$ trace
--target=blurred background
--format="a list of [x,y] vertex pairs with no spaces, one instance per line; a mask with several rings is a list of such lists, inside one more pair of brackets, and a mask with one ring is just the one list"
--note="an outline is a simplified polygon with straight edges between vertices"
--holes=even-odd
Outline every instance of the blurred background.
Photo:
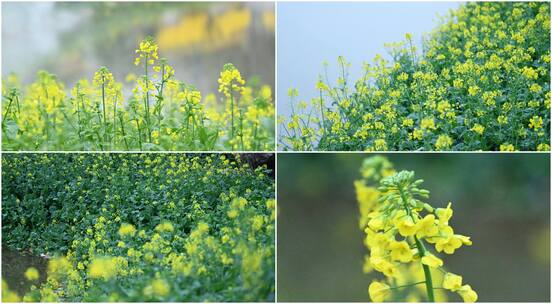
[[[451,224],[458,233],[470,236],[474,245],[463,247],[444,259],[446,269],[459,275],[478,292],[480,302],[550,302],[550,154],[522,153],[499,154],[415,153],[407,154],[395,153],[386,155],[398,170],[414,170],[417,177],[425,180],[422,188],[430,190],[430,203],[435,207],[444,207],[452,200],[454,212]],[[280,153],[277,162],[279,215],[278,219],[277,274],[277,293],[279,301],[369,301],[367,289],[372,279],[384,277],[378,273],[362,274],[363,256],[368,252],[363,243],[364,234],[358,227],[359,216],[353,182],[360,177],[359,169],[363,160],[371,154],[290,154]],[[449,294],[449,301],[462,301],[457,295]]]
[[15,72],[24,84],[34,81],[37,70],[43,69],[55,74],[71,88],[78,79],[91,77],[100,66],[106,66],[111,69],[117,81],[124,81],[127,74],[131,72],[140,75],[141,71],[134,64],[135,50],[142,39],[151,34],[158,42],[160,57],[166,57],[175,69],[176,78],[196,87],[205,94],[216,92],[219,74],[224,64],[230,62],[240,70],[244,78],[259,77],[261,82],[274,86],[275,38],[274,31],[275,23],[274,4],[266,2],[63,2],[2,2],[2,77]]

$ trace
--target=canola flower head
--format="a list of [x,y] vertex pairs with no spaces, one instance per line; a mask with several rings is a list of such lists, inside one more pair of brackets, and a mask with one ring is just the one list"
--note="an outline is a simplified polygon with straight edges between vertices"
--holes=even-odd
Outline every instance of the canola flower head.
[[163,279],[154,279],[154,280],[150,282],[150,284],[145,287],[143,291],[143,294],[150,297],[152,296],[157,297],[162,297],[166,296],[170,293],[171,289],[169,284]]
[[[361,172],[370,172],[361,179],[354,182],[361,216],[359,221],[360,227],[366,234],[365,243],[369,251],[363,267],[364,272],[376,271],[381,273],[387,281],[373,281],[369,287],[369,294],[372,301],[380,302],[390,298],[396,291],[412,284],[427,284],[426,288],[415,289],[408,297],[426,297],[431,300],[440,295],[441,288],[457,293],[467,302],[478,298],[476,292],[462,284],[462,278],[458,275],[447,272],[444,268],[444,259],[438,253],[452,254],[462,246],[468,246],[472,244],[469,237],[455,233],[450,224],[453,215],[452,202],[443,207],[435,208],[423,200],[429,199],[429,191],[421,188],[423,180],[417,179],[415,172],[406,170],[396,172],[388,160],[381,156],[375,156],[364,160]],[[428,274],[434,276],[433,285],[427,285],[428,280],[422,281]],[[383,163],[388,171],[385,177],[377,174],[382,168]],[[437,280],[438,272],[430,269],[441,271],[447,273]],[[424,295],[429,288],[432,292]]]
[[72,267],[72,266],[69,260],[65,257],[61,256],[62,257],[55,257],[50,260],[47,267],[48,276],[54,278],[61,277],[65,275],[69,272]]
[[537,151],[550,151],[550,145],[545,143],[540,143],[537,147]]
[[243,80],[241,74],[237,68],[231,63],[226,63],[223,67],[218,80],[219,86],[219,92],[223,93],[225,96],[229,97],[232,92],[242,93],[244,89],[245,80]]
[[114,83],[114,79],[112,74],[108,68],[102,65],[94,75],[93,82],[94,86],[100,87],[104,85],[107,86],[111,85]]
[[94,259],[93,259],[88,267],[88,275],[90,278],[107,280],[113,277],[117,274],[117,262],[116,258],[110,257],[99,257]]
[[500,145],[500,151],[515,151],[515,146],[513,144],[507,143],[505,143]]
[[35,281],[39,279],[40,275],[38,270],[34,267],[29,267],[25,272],[24,274],[26,279],[29,281]]
[[471,128],[471,132],[472,131],[480,135],[482,135],[485,129],[485,127],[479,124],[473,124],[475,125]]
[[158,54],[158,46],[153,37],[149,36],[142,40],[139,44],[139,48],[134,52],[138,55],[135,59],[135,65],[140,65],[143,61],[146,64],[151,65],[155,64],[155,60],[159,59]]
[[121,237],[130,236],[134,236],[136,232],[136,229],[134,225],[126,223],[123,223],[120,227],[118,231],[118,233]]
[[9,287],[7,283],[3,278],[2,280],[2,302],[9,303],[17,302],[21,302],[21,299],[19,295],[14,291],[9,289]]
[[451,147],[453,143],[453,141],[451,137],[445,134],[446,135],[439,135],[435,143],[435,146],[436,150],[445,150]]
[[159,224],[155,227],[155,231],[160,232],[172,232],[174,231],[174,227],[172,223],[168,221],[163,221],[163,222]]
[[394,173],[393,164],[386,158],[382,156],[375,156],[370,158],[366,158],[363,162],[360,171],[362,175],[365,179],[370,179],[379,180],[390,175]]

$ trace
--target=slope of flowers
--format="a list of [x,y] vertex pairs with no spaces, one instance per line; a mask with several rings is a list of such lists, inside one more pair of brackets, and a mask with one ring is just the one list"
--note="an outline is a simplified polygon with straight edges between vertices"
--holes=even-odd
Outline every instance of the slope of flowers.
[[[310,110],[305,102],[298,103],[289,119],[281,118],[281,149],[304,150],[520,150],[550,150],[550,5],[546,2],[476,2],[463,5],[449,15],[424,43],[422,53],[417,50],[409,33],[403,42],[390,45],[391,62],[377,55],[372,64],[364,64],[364,76],[351,86],[347,78],[348,63],[340,56],[339,63],[342,73],[335,86],[321,80],[316,84],[321,96],[313,100]],[[291,89],[289,95],[293,104],[297,91]]]
[[429,191],[421,188],[422,180],[416,180],[413,171],[395,171],[392,164],[384,157],[376,156],[365,159],[361,169],[363,179],[354,182],[361,216],[359,224],[366,234],[364,243],[371,253],[365,257],[364,273],[375,271],[382,273],[386,280],[375,280],[368,286],[368,293],[373,302],[391,301],[396,302],[417,302],[421,300],[446,302],[446,291],[457,293],[466,302],[475,302],[478,296],[471,286],[464,283],[461,276],[444,270],[444,261],[435,252],[450,255],[464,245],[473,245],[469,237],[456,233],[450,223],[453,213],[450,202],[446,208],[435,208],[425,202],[429,197]]
[[7,77],[2,86],[2,111],[3,150],[102,150],[106,151],[123,150],[218,150],[265,151],[274,149],[274,110],[271,87],[256,82],[246,83],[238,69],[231,64],[225,64],[220,74],[219,84],[220,100],[212,93],[205,97],[191,85],[175,79],[174,70],[165,59],[159,57],[157,44],[150,37],[141,42],[136,52],[135,64],[143,71],[141,76],[129,75],[126,80],[134,84],[131,97],[123,99],[122,84],[116,81],[108,68],[102,67],[96,72],[91,82],[86,79],[79,80],[68,92],[65,85],[50,73],[43,71],[37,72],[37,80],[22,90],[15,76]]
[[[236,155],[111,154],[3,154],[2,195],[3,244],[13,249],[52,256],[48,263],[47,281],[39,286],[35,286],[25,295],[18,295],[4,286],[3,293],[4,300],[89,302],[102,301],[271,301],[274,297],[274,223],[275,215],[274,182],[265,166],[253,169]],[[29,269],[25,275],[31,280],[38,278],[37,269]]]

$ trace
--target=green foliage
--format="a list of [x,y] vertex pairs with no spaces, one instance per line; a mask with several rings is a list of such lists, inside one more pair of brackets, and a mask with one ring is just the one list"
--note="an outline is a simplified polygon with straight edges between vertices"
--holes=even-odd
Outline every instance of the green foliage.
[[23,299],[33,301],[267,301],[274,298],[274,226],[275,209],[273,180],[265,166],[253,169],[237,155],[133,154],[4,154],[2,159],[3,243],[13,249],[30,251],[37,255],[44,253],[55,257],[49,261],[47,282],[31,290]]

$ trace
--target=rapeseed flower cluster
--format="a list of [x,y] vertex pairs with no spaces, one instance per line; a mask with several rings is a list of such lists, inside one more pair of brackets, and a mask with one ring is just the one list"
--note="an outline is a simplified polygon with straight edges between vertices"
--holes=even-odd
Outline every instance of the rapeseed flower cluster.
[[40,275],[36,269],[29,267],[24,276],[37,285],[24,295],[19,295],[5,286],[2,294],[4,302],[17,301],[77,302],[140,301],[180,302],[195,301],[269,301],[274,298],[275,253],[274,248],[275,218],[274,181],[265,165],[254,169],[238,155],[130,154],[4,154],[2,159],[3,171],[3,245],[14,248],[28,248],[35,253],[44,253],[54,257],[49,260],[44,283],[38,280]]
[[240,93],[244,90],[243,86],[245,83],[240,73],[233,64],[228,63],[224,65],[222,72],[220,73],[220,77],[218,81],[219,85],[219,92],[223,93],[225,96],[230,97],[232,92]]
[[469,237],[456,233],[450,224],[453,213],[451,202],[444,208],[435,208],[422,200],[429,198],[429,191],[421,188],[422,180],[416,180],[413,171],[395,171],[392,165],[385,157],[375,156],[365,160],[361,169],[363,179],[355,182],[356,193],[361,217],[359,223],[366,235],[364,243],[370,252],[365,258],[364,273],[375,271],[382,273],[386,279],[373,281],[368,288],[369,295],[373,302],[415,300],[446,301],[445,291],[456,292],[466,302],[473,302],[477,300],[477,294],[468,284],[464,284],[462,277],[444,269],[444,262],[438,253],[451,255],[462,246],[470,246],[472,242]]
[[69,91],[54,75],[44,71],[38,72],[36,81],[23,89],[14,75],[5,79],[2,88],[4,117],[2,124],[4,150],[213,150],[272,150],[274,146],[274,108],[271,88],[256,81],[246,81],[234,65],[228,63],[224,66],[219,80],[220,96],[209,94],[204,96],[193,86],[176,79],[174,69],[165,58],[158,57],[159,46],[149,37],[141,41],[136,52],[135,63],[143,75],[128,74],[127,82],[133,86],[130,96],[123,97],[122,83],[116,81],[113,75],[107,67],[100,67],[91,80],[81,79]]
[[288,150],[468,150],[550,150],[550,6],[543,2],[475,2],[465,4],[450,13],[424,41],[422,54],[417,51],[409,33],[402,42],[389,45],[391,61],[379,55],[371,63],[364,63],[364,75],[350,86],[347,77],[350,65],[340,56],[338,63],[341,73],[335,86],[320,79],[316,86],[320,96],[311,100],[310,108],[304,101],[297,102],[297,90],[290,90],[289,96],[292,107],[291,117],[280,117],[280,148]]
[[34,281],[38,280],[40,276],[39,272],[36,268],[32,267],[31,267],[27,269],[24,274],[26,279],[30,281]]

